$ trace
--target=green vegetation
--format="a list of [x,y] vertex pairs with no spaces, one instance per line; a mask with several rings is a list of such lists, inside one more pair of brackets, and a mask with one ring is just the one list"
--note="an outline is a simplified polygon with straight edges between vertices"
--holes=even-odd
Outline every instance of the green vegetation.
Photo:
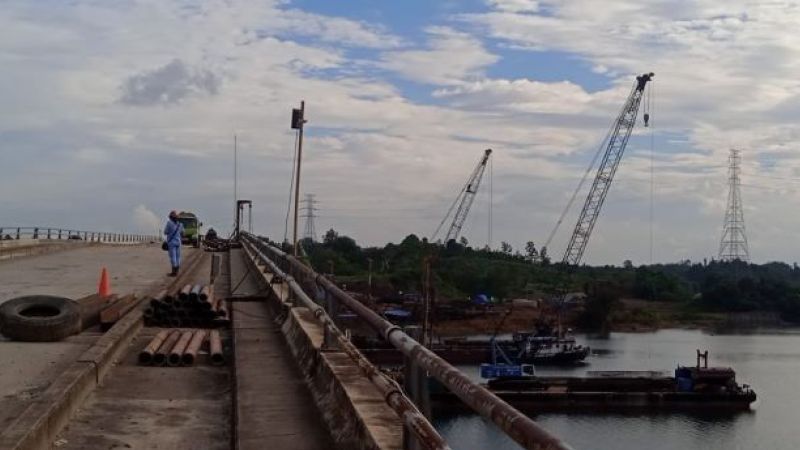
[[[596,324],[606,320],[618,298],[633,298],[671,302],[682,306],[681,317],[692,317],[701,312],[727,312],[766,311],[779,313],[784,320],[800,323],[800,267],[776,262],[759,265],[740,262],[689,262],[634,267],[629,260],[618,266],[592,266],[569,267],[551,263],[547,255],[539,254],[533,242],[526,244],[524,255],[504,242],[499,250],[471,248],[465,239],[444,244],[430,242],[410,234],[399,244],[388,244],[384,247],[360,248],[353,239],[329,229],[321,243],[302,242],[308,258],[317,271],[328,273],[333,270],[337,276],[358,285],[365,284],[371,260],[373,283],[377,292],[420,292],[426,257],[431,261],[433,280],[439,299],[465,299],[482,293],[501,301],[517,297],[544,296],[557,292],[583,291],[590,295],[585,318]],[[656,320],[646,311],[630,311],[625,314],[647,321]]]

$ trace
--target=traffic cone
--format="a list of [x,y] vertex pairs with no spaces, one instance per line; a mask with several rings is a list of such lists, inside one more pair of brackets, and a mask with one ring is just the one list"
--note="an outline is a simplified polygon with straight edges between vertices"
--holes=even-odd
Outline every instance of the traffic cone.
[[103,267],[102,270],[99,284],[98,289],[98,295],[105,297],[111,295],[111,290],[108,277],[107,271],[105,267]]

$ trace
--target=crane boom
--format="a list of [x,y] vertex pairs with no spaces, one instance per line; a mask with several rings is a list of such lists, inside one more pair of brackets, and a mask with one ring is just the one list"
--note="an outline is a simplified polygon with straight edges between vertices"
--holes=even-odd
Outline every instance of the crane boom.
[[458,205],[451,224],[446,235],[444,243],[457,239],[465,222],[475,197],[477,193],[490,156],[493,150],[486,149],[483,155],[469,177],[467,182],[461,190],[434,233],[433,238],[438,234],[442,226],[450,216],[454,208]]
[[[562,260],[563,263],[576,265],[580,262],[601,209],[625,149],[635,123],[646,85],[653,77],[654,73],[646,73],[636,77],[632,90],[614,124],[608,138],[607,145],[590,190]],[[644,118],[646,126],[650,116],[645,112]]]

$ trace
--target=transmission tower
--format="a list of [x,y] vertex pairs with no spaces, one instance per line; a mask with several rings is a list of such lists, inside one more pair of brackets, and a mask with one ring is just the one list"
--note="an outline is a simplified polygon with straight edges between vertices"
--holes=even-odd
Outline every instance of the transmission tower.
[[309,239],[313,242],[316,242],[315,219],[315,212],[317,209],[315,206],[317,202],[314,194],[307,194],[303,202],[303,206],[301,209],[304,213],[302,217],[305,219],[305,229],[303,237],[305,239]]
[[749,252],[747,240],[745,232],[745,227],[740,187],[740,174],[741,170],[740,165],[741,160],[740,151],[735,149],[731,149],[729,157],[729,188],[727,206],[722,236],[719,249],[719,259],[723,261],[749,261]]

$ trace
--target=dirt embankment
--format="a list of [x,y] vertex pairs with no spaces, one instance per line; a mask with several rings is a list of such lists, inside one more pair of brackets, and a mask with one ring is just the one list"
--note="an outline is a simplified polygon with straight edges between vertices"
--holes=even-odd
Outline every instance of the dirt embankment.
[[[779,327],[787,325],[774,313],[721,313],[697,312],[689,310],[683,305],[670,302],[653,301],[637,299],[622,299],[612,313],[610,319],[610,331],[633,332],[649,332],[667,328],[675,328],[717,330],[725,328]],[[435,333],[442,336],[490,335],[499,329],[498,333],[507,333],[523,330],[533,330],[538,320],[553,320],[553,315],[545,313],[533,306],[515,306],[512,313],[503,319],[508,308],[499,305],[482,315],[465,319],[441,321],[435,324],[434,329]],[[563,319],[563,326],[578,331],[582,331],[576,324],[575,320],[579,312],[574,310]]]

